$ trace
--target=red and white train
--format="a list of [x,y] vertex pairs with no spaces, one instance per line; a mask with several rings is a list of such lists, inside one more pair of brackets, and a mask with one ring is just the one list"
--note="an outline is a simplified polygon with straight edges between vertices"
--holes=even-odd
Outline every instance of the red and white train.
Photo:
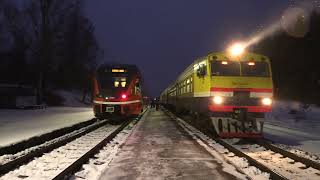
[[102,119],[110,117],[121,117],[138,116],[143,110],[143,98],[141,88],[141,75],[139,69],[135,65],[119,64],[104,64],[99,67],[95,74],[93,78],[93,109],[95,117]]

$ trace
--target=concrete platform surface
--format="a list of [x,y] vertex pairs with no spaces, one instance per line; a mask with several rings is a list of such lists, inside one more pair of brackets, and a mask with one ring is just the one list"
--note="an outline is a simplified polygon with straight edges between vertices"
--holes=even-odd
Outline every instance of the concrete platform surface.
[[121,150],[110,164],[110,167],[102,175],[100,179],[150,179],[154,180],[161,179],[218,179],[236,179],[235,177],[223,171],[221,165],[206,151],[193,140],[187,133],[182,130],[176,122],[168,117],[164,112],[160,111],[150,110],[144,119],[137,124],[137,126],[133,132],[128,138]]

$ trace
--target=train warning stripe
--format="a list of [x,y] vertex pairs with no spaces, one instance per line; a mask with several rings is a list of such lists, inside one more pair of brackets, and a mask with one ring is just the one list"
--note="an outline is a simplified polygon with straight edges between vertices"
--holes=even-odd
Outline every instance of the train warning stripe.
[[93,102],[97,104],[101,104],[116,105],[129,104],[138,103],[142,101],[140,100],[126,101],[113,102],[99,101],[94,100]]
[[209,90],[214,91],[221,91],[226,92],[239,91],[243,91],[258,92],[268,92],[272,93],[273,91],[273,89],[271,88],[223,88],[217,87],[213,87]]

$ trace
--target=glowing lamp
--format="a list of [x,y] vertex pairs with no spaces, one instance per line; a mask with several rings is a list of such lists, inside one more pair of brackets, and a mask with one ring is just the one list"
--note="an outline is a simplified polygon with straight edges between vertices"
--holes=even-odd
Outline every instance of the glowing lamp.
[[121,97],[122,99],[126,99],[127,97],[127,95],[126,94],[122,94]]
[[262,104],[268,106],[272,105],[272,99],[270,98],[263,98],[262,100]]
[[243,45],[239,43],[237,43],[233,44],[229,49],[229,52],[231,56],[240,56],[242,53],[243,55],[243,53],[245,49],[244,45]]
[[223,100],[224,99],[220,96],[214,96],[213,98],[213,102],[218,105],[222,104]]
[[248,62],[249,67],[250,66],[254,66],[256,64],[253,62]]
[[222,61],[221,64],[226,65],[229,63],[226,61]]

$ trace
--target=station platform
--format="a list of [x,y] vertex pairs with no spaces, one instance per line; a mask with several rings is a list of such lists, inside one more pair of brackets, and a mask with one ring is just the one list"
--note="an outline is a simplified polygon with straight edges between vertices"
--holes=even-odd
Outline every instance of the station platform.
[[102,174],[100,179],[185,179],[235,179],[235,177],[222,170],[222,166],[202,147],[195,142],[176,122],[160,110],[158,111],[151,109],[137,125],[120,150],[117,155],[109,165],[108,169]]

